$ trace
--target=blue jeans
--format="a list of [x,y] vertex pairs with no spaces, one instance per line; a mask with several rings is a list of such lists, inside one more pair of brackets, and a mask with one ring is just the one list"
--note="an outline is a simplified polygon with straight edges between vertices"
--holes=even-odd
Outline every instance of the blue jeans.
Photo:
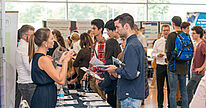
[[193,91],[197,86],[199,83],[201,79],[204,75],[198,74],[192,74],[192,77],[187,85],[187,89],[188,99],[188,103],[189,105],[193,97]]
[[170,108],[176,108],[177,106],[176,102],[176,98],[177,82],[177,78],[179,81],[179,86],[182,99],[182,108],[188,108],[188,99],[186,85],[186,75],[179,75],[175,73],[171,72],[168,72],[168,76],[170,91],[169,97],[170,99]]
[[125,99],[121,101],[120,100],[121,106],[121,108],[141,108],[141,104],[142,100],[134,99],[130,97],[129,97]]

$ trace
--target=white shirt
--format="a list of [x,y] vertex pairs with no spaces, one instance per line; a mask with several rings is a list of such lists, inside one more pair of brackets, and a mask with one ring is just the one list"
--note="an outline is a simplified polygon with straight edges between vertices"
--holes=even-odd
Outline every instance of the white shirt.
[[18,79],[17,83],[24,83],[22,84],[29,83],[33,83],[32,79],[31,78],[31,70],[29,62],[28,49],[28,43],[24,40],[21,39],[18,48],[17,46],[16,55],[16,66],[18,75]]
[[147,48],[147,41],[145,37],[142,33],[141,33],[137,35],[137,37],[145,49],[146,46]]
[[[156,63],[161,65],[165,65],[168,63],[165,62],[166,56],[165,49],[166,39],[163,37],[162,37],[156,41],[154,45],[152,53],[152,57],[156,58]],[[161,53],[165,55],[161,58],[159,57],[156,56],[159,55]]]

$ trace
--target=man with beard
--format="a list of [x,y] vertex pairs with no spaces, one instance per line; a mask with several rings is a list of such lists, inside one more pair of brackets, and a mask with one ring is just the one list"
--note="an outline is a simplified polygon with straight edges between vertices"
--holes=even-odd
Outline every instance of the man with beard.
[[128,13],[124,13],[124,14],[118,16],[114,19],[117,33],[119,34],[121,38],[126,38],[126,45],[124,50],[123,59],[122,61],[125,65],[119,68],[118,68],[114,65],[110,65],[108,69],[105,70],[112,74],[114,75],[112,76],[118,77],[117,90],[117,97],[121,104],[121,108],[126,108],[130,107],[135,108],[140,108],[141,106],[141,102],[145,97],[145,89],[144,68],[144,57],[145,52],[143,47],[139,40],[137,38],[136,34],[134,30],[134,21],[133,17],[129,14]]

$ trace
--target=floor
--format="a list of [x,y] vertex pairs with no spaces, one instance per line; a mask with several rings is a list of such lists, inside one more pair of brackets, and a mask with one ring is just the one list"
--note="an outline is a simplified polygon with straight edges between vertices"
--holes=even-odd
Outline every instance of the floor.
[[[150,92],[148,93],[150,93],[146,100],[145,99],[145,104],[140,107],[143,108],[158,108],[157,101],[157,87],[155,86],[151,88],[150,86]],[[165,87],[164,92],[164,99],[165,99],[163,103],[164,108],[167,108],[167,90]],[[153,79],[148,79],[148,82],[151,83],[151,80]],[[181,108],[179,105],[177,108]]]

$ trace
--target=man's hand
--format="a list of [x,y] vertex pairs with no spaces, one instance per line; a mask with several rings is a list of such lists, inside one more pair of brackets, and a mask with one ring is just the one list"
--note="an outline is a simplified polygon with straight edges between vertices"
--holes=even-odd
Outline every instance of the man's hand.
[[114,71],[118,68],[114,65],[109,65],[109,68],[108,68],[104,70],[111,74],[114,73],[116,72]]
[[[205,68],[196,68],[195,71],[199,74],[203,74],[205,70]],[[202,71],[202,72],[201,73],[201,71]]]

